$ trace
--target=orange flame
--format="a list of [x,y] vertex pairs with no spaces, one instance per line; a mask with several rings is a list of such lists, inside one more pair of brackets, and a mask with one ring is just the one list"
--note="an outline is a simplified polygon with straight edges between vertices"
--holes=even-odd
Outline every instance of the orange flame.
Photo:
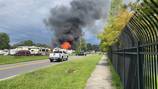
[[64,42],[61,46],[61,48],[66,49],[70,49],[71,48],[71,44],[68,42]]

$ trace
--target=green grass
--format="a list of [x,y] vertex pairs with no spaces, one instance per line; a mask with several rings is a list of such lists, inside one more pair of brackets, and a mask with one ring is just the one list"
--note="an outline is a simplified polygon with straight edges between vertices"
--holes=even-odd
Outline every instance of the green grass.
[[48,59],[48,56],[0,56],[0,65],[5,64],[11,64],[20,62],[24,62],[37,60]]
[[157,76],[157,89],[158,89],[158,74]]
[[74,60],[53,66],[33,72],[29,73],[16,77],[12,79],[6,80],[0,82],[0,89],[84,89],[85,86],[87,81],[95,67],[99,60],[100,60],[101,56],[102,55],[92,55],[90,56],[82,57],[78,59]]
[[112,75],[112,86],[116,87],[114,88],[117,89],[123,89],[123,85],[122,84],[119,76],[116,72],[114,68],[110,62],[110,68]]

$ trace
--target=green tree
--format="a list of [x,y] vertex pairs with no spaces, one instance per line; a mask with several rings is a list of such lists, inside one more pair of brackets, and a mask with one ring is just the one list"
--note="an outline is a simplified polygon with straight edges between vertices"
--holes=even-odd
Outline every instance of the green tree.
[[100,51],[99,45],[91,44],[92,43],[87,43],[87,51],[92,51],[92,50],[96,51]]
[[4,33],[0,33],[0,49],[9,49],[10,45],[9,46],[10,39],[8,35],[9,34]]
[[81,38],[80,43],[80,49],[84,51],[88,50],[87,49],[86,42],[84,38]]
[[51,47],[46,44],[38,43],[37,43],[33,45],[36,45],[34,46],[41,47],[46,47],[50,48]]
[[110,20],[108,24],[105,28],[103,33],[102,33],[98,36],[101,40],[100,47],[102,50],[103,51],[107,51],[109,46],[110,46],[118,41],[118,39],[117,39],[123,29],[129,21],[130,19],[133,15],[133,13],[130,13],[126,8],[122,8],[122,10],[121,8],[119,12],[114,18],[113,16],[113,20]]
[[27,40],[23,42],[23,45],[28,46],[33,46],[34,45],[33,41],[29,40]]
[[27,41],[22,41],[18,43],[13,45],[13,48],[15,48],[19,46],[33,46],[34,45],[33,41],[29,40],[25,40]]
[[93,47],[91,43],[87,43],[87,50],[89,51],[93,50]]
[[82,51],[87,51],[87,47],[86,42],[84,38],[80,38],[79,44],[77,44],[77,45],[76,53],[78,53]]
[[93,50],[92,48],[92,50],[96,51],[100,51],[99,45],[92,45]]
[[111,7],[109,13],[109,20],[108,18],[109,22],[110,23],[113,21],[114,17],[118,15],[119,12],[123,5],[123,0],[111,0]]

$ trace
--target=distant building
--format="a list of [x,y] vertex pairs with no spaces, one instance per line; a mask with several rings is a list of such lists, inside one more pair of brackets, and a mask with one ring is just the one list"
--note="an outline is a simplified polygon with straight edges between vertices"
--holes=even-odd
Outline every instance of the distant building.
[[48,54],[52,51],[50,50],[52,49],[43,47],[31,46],[18,46],[18,47],[14,49],[10,49],[0,50],[0,55],[14,55],[19,51],[25,50],[30,51],[31,55],[50,55]]
[[15,49],[18,51],[23,50],[27,50],[31,52],[32,55],[38,55],[36,54],[46,55],[50,55],[48,54],[52,51],[51,50],[50,48],[39,47],[33,46],[20,46]]

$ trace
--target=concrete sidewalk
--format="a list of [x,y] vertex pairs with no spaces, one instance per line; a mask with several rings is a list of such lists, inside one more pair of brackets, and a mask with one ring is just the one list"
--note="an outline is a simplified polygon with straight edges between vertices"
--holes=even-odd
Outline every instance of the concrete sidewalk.
[[89,79],[88,78],[87,84],[85,88],[86,89],[114,89],[112,86],[111,80],[112,82],[111,78],[112,80],[110,69],[109,64],[107,60],[107,57],[105,56],[104,55],[98,64],[97,64],[96,68]]

